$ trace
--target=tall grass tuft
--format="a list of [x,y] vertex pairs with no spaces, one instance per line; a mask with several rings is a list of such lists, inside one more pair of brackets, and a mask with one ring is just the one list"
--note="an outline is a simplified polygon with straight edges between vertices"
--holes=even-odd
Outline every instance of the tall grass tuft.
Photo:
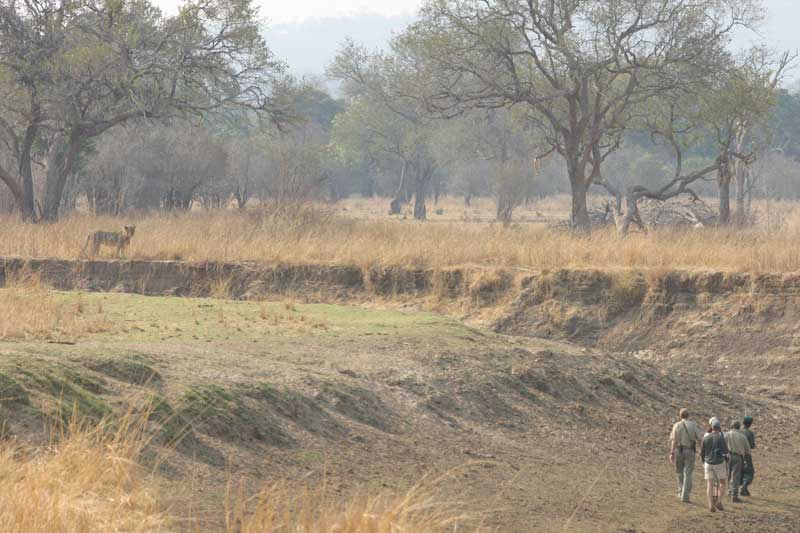
[[168,525],[168,515],[163,507],[157,482],[137,461],[146,440],[140,418],[129,414],[115,425],[107,421],[93,426],[80,422],[74,414],[69,425],[62,428],[50,446],[36,449],[26,448],[8,441],[0,444],[0,532],[17,533],[40,531],[59,532],[121,531],[139,532],[163,530]]
[[477,531],[478,524],[455,504],[444,502],[437,497],[438,480],[419,484],[401,496],[363,495],[342,502],[332,499],[324,488],[291,489],[286,485],[273,485],[250,497],[245,493],[244,484],[229,483],[223,506],[218,509],[218,516],[198,520],[192,510],[205,507],[202,502],[174,494],[174,479],[168,487],[156,468],[167,457],[157,456],[155,467],[145,468],[140,461],[152,434],[148,424],[155,405],[141,409],[131,409],[117,420],[106,419],[97,424],[89,424],[79,420],[76,414],[64,425],[54,425],[52,443],[44,447],[26,447],[10,440],[0,442],[0,531],[7,533],[49,532],[79,533],[101,531],[143,532],[189,530],[234,533],[360,533],[467,531],[463,525],[471,525],[470,531]]
[[481,513],[467,514],[461,510],[461,505],[443,502],[440,498],[438,487],[442,480],[419,483],[404,494],[398,496],[382,495],[360,495],[343,502],[334,501],[326,494],[324,486],[313,489],[307,488],[294,493],[280,484],[264,489],[250,499],[246,497],[241,485],[235,489],[230,484],[226,496],[225,533],[382,533],[406,531],[418,533],[479,531],[480,527],[477,518]]
[[80,295],[65,295],[54,292],[41,282],[40,277],[24,272],[7,278],[5,288],[0,288],[0,307],[3,311],[0,315],[0,340],[56,340],[73,339],[85,334],[110,331],[113,325],[107,320],[101,305],[91,308],[85,304]]

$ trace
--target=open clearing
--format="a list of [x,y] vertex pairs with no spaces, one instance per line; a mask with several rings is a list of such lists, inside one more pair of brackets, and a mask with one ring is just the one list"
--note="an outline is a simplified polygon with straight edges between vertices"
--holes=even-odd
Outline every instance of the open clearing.
[[[336,204],[304,204],[288,212],[254,208],[244,212],[225,210],[133,215],[124,219],[80,214],[46,225],[26,224],[11,216],[0,216],[0,257],[84,259],[87,234],[97,230],[118,230],[127,224],[136,224],[136,232],[127,251],[128,259],[271,264],[339,265],[445,269],[458,267],[509,268],[525,271],[567,268],[599,268],[706,269],[741,272],[793,272],[800,269],[800,218],[795,202],[766,202],[758,206],[762,224],[746,229],[724,227],[659,229],[648,234],[634,233],[620,240],[612,227],[600,228],[587,237],[553,229],[552,225],[566,216],[563,196],[532,204],[509,228],[489,221],[491,210],[484,201],[467,210],[454,199],[443,200],[442,215],[433,214],[427,223],[386,215],[386,199],[351,200]],[[106,248],[105,259],[114,253]]]
[[[774,394],[774,368],[754,366],[756,373],[739,372],[749,367],[738,353],[729,360],[724,374],[715,375],[716,360],[679,355],[657,362],[588,345],[501,334],[451,318],[415,310],[290,302],[250,302],[101,293],[53,293],[55,303],[105,325],[97,330],[80,329],[54,336],[31,335],[0,343],[1,415],[9,433],[34,442],[43,439],[43,414],[56,415],[75,408],[89,419],[122,413],[138,398],[157,397],[156,445],[180,440],[157,473],[173,494],[170,509],[179,518],[217,527],[227,482],[232,477],[253,488],[281,480],[296,485],[326,483],[334,495],[346,496],[355,492],[404,492],[426,474],[451,473],[441,485],[442,498],[464,502],[471,512],[482,515],[483,525],[499,531],[800,531],[800,474],[796,467],[800,389],[790,387]],[[698,467],[692,506],[678,503],[665,440],[675,412],[687,404],[701,421],[714,414],[727,421],[748,411],[755,414],[758,443],[754,497],[715,516],[707,513]],[[788,360],[779,372],[790,382],[799,364]],[[183,506],[187,500],[203,502],[190,511]],[[753,362],[768,355],[754,354]]]

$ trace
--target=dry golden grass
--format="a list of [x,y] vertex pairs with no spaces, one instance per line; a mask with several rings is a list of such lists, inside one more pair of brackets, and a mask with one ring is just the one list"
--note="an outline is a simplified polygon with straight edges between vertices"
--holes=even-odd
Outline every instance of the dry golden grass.
[[[133,532],[181,530],[198,521],[183,512],[197,507],[189,501],[177,506],[178,498],[174,494],[170,496],[158,475],[140,465],[139,460],[148,440],[145,428],[150,409],[136,413],[130,411],[116,423],[105,421],[95,425],[82,424],[75,415],[65,429],[56,432],[54,443],[46,448],[27,449],[9,442],[0,445],[0,530],[7,533],[124,531]],[[418,485],[400,497],[370,496],[356,497],[344,502],[331,501],[323,487],[293,492],[281,485],[265,489],[253,497],[247,497],[241,485],[226,494],[222,520],[195,526],[196,531],[220,530],[231,533],[386,533],[398,531],[429,532],[462,531],[465,523],[476,524],[458,510],[456,505],[443,503],[436,498],[435,482]]]
[[475,515],[470,516],[461,512],[459,505],[443,503],[438,496],[437,487],[444,479],[418,485],[403,495],[394,497],[383,495],[367,495],[357,496],[343,503],[333,501],[326,495],[324,487],[303,490],[293,494],[284,487],[276,486],[263,490],[254,497],[247,499],[240,488],[235,494],[231,489],[226,496],[226,533],[388,533],[405,531],[419,533],[451,531],[480,531]]
[[376,211],[385,203],[381,200],[359,200],[336,207],[305,206],[280,214],[258,210],[241,213],[233,211],[196,211],[180,214],[157,214],[121,219],[76,215],[52,225],[25,225],[10,215],[0,220],[0,256],[79,258],[88,232],[99,229],[120,229],[126,223],[136,223],[137,230],[127,254],[130,259],[323,264],[347,264],[365,267],[380,265],[428,268],[445,268],[471,265],[535,270],[574,268],[712,269],[730,271],[788,272],[800,269],[800,211],[791,206],[773,204],[756,227],[740,231],[733,228],[712,228],[655,231],[647,235],[634,234],[621,241],[611,229],[597,231],[585,238],[554,230],[542,223],[517,223],[508,228],[485,222],[434,221],[424,222],[368,215],[368,206]]
[[107,319],[100,304],[90,305],[85,302],[80,294],[67,296],[61,295],[50,290],[34,276],[23,276],[6,280],[6,286],[0,289],[0,307],[3,311],[0,315],[0,340],[56,340],[73,339],[86,334],[110,331],[113,325]]
[[136,462],[145,440],[137,417],[127,416],[115,429],[109,422],[92,427],[77,422],[75,418],[56,443],[44,449],[25,449],[6,442],[0,448],[0,530],[8,533],[122,531],[137,532],[164,530],[168,524],[168,516],[163,507],[155,479]]

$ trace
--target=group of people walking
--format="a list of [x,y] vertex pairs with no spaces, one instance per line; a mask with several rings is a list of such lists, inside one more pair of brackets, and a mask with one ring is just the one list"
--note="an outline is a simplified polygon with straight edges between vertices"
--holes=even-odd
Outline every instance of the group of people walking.
[[749,487],[754,477],[752,452],[756,445],[755,436],[751,428],[753,421],[752,416],[746,416],[740,421],[734,421],[728,431],[722,432],[720,419],[714,417],[709,420],[707,430],[703,431],[699,424],[689,419],[688,409],[680,409],[680,421],[674,424],[670,437],[670,460],[676,468],[680,501],[689,503],[695,459],[698,447],[700,451],[699,455],[704,467],[704,476],[707,483],[707,494],[710,513],[724,510],[722,502],[723,495],[728,494],[732,502],[737,503],[741,502],[740,496],[750,496]]

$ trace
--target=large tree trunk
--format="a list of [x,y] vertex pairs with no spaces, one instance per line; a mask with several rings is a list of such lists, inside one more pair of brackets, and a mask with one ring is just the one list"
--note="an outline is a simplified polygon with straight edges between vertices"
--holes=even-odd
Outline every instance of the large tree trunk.
[[415,188],[414,214],[414,218],[418,220],[426,220],[427,216],[426,207],[426,185],[424,180],[417,180]]
[[30,221],[35,218],[35,208],[34,189],[32,171],[32,149],[39,132],[39,123],[41,116],[41,109],[38,99],[38,95],[35,87],[30,87],[30,94],[31,103],[29,124],[25,131],[20,147],[18,156],[19,172],[22,183],[24,194],[23,201],[20,207],[23,220]]
[[591,222],[589,216],[587,204],[587,187],[584,179],[576,181],[571,181],[572,210],[571,215],[571,221],[573,229],[577,232],[582,233],[586,233],[590,232],[591,226]]
[[618,235],[622,238],[626,237],[630,231],[631,224],[638,226],[642,231],[646,231],[646,227],[641,219],[638,209],[638,199],[631,190],[627,190],[625,197],[625,211],[621,214],[621,200],[618,200],[614,219],[617,227]]
[[39,128],[29,127],[27,131],[20,150],[19,169],[20,177],[22,181],[23,191],[22,203],[20,207],[23,220],[29,221],[35,219],[34,189],[33,182],[31,156],[31,149],[36,137],[36,130]]
[[400,214],[405,194],[405,184],[407,163],[404,160],[402,164],[399,184],[394,197],[390,203],[390,214],[395,215]]
[[234,192],[234,197],[237,203],[238,210],[245,210],[249,199],[249,193],[246,186],[243,188],[238,185],[237,186]]
[[735,170],[736,178],[736,202],[735,223],[737,227],[743,227],[748,224],[749,214],[748,206],[746,205],[747,185],[747,180],[749,169],[743,162],[739,162],[736,166]]
[[15,176],[6,171],[1,165],[0,167],[0,181],[6,184],[14,199],[15,204],[22,210],[23,208],[25,197],[23,188]]
[[723,225],[729,224],[731,219],[730,196],[730,187],[732,178],[730,164],[730,160],[726,154],[722,154],[718,157],[720,163],[718,173],[719,201],[719,215],[718,224]]
[[514,206],[514,200],[507,195],[502,194],[497,197],[496,214],[496,220],[506,226],[508,226],[512,222]]
[[724,179],[719,181],[719,225],[725,225],[729,224],[731,219],[730,198],[730,179]]
[[58,218],[60,206],[68,176],[72,170],[80,147],[80,136],[73,133],[66,140],[62,134],[57,135],[48,154],[44,204],[42,210],[42,220],[53,221]]
[[578,164],[578,156],[566,157],[567,166],[571,188],[571,197],[572,201],[571,216],[571,225],[574,231],[581,233],[589,233],[591,229],[591,222],[589,216],[587,202],[588,185],[585,173],[585,165]]
[[730,185],[731,181],[729,175],[727,178],[720,175],[719,186],[719,216],[718,223],[721,225],[726,225],[730,223],[731,219],[730,196]]
[[426,199],[428,187],[432,173],[426,168],[421,168],[421,165],[417,165],[414,194],[415,198],[414,203],[414,218],[418,220],[426,220],[427,216],[426,207]]
[[23,194],[20,207],[23,220],[28,221],[32,221],[35,217],[34,191],[30,156],[29,152],[27,156],[23,155],[20,162],[20,176],[22,180]]

